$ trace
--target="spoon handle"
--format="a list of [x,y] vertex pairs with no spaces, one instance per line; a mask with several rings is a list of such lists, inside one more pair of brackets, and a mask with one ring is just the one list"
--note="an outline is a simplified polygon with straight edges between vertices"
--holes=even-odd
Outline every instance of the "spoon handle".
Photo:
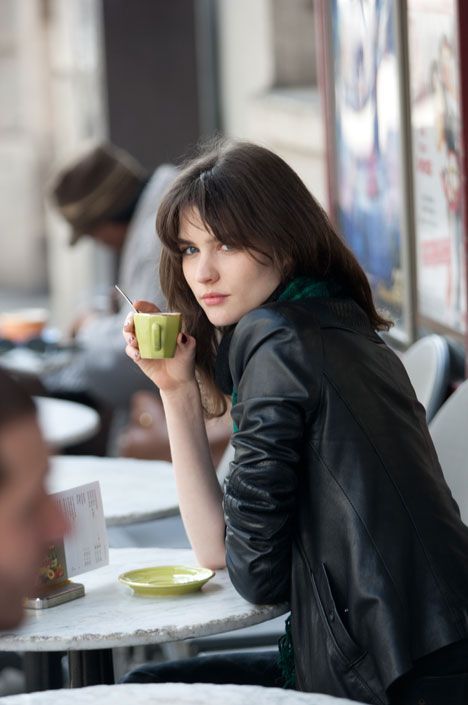
[[134,312],[138,313],[137,309],[135,307],[130,299],[122,290],[116,283],[115,285],[114,285],[116,289],[126,300],[129,304],[133,310]]

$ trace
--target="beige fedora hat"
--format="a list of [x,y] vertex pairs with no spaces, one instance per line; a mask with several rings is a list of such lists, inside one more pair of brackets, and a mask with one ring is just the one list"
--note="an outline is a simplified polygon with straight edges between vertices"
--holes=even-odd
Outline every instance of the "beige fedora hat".
[[53,179],[50,190],[52,199],[57,209],[73,228],[70,244],[74,244],[83,235],[87,234],[92,227],[108,220],[122,211],[134,201],[148,176],[147,172],[141,164],[124,150],[108,143],[103,142],[89,146],[61,168]]

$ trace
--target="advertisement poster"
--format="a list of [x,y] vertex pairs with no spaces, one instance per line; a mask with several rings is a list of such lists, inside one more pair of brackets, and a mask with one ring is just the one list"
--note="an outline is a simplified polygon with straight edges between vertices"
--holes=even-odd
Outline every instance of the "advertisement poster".
[[395,4],[392,0],[333,0],[331,7],[332,53],[333,71],[331,76],[335,89],[336,217],[340,231],[367,273],[377,306],[391,317],[403,336],[408,327],[402,258],[402,240],[406,235],[403,217],[406,210],[402,175],[403,167],[401,135],[400,92],[396,29]]
[[463,214],[461,135],[457,26],[457,0],[408,0],[408,22],[411,110],[415,208],[418,296],[419,313],[425,317],[461,333],[466,332],[466,283]]

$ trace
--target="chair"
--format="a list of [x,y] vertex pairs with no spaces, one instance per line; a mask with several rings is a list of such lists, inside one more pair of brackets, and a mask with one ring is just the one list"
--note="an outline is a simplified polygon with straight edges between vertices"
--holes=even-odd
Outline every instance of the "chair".
[[448,398],[430,424],[429,428],[445,478],[456,501],[459,506],[463,523],[468,524],[468,379]]
[[412,345],[402,354],[401,359],[413,386],[417,397],[426,410],[426,416],[428,423],[433,418],[443,402],[446,396],[449,380],[450,361],[449,348],[447,341],[441,336],[433,334],[422,338]]

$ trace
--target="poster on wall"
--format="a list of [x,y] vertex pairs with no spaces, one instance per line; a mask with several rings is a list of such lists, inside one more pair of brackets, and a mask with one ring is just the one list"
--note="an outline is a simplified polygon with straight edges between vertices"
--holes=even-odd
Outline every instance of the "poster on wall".
[[415,211],[418,312],[425,318],[461,333],[466,332],[466,266],[464,246],[461,122],[456,0],[407,0],[408,22],[411,117]]
[[333,187],[334,215],[341,233],[367,273],[377,306],[394,320],[396,331],[403,340],[409,341],[410,320],[409,299],[405,287],[406,208],[403,172],[405,168],[401,132],[400,75],[398,56],[397,21],[394,0],[331,0],[330,25],[332,44],[329,61],[332,67],[329,78],[334,88],[334,125],[335,183]]

